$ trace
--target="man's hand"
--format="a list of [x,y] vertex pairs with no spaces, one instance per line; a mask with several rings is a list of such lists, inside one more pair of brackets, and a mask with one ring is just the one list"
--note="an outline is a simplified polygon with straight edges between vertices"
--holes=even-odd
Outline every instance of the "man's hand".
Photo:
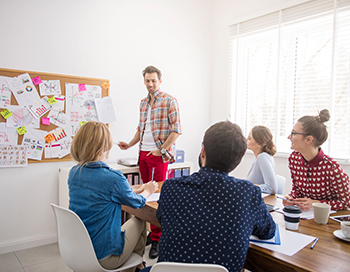
[[159,149],[155,149],[157,150],[153,150],[148,153],[147,156],[153,155],[154,156],[162,156],[162,155]]
[[119,142],[118,145],[120,149],[125,150],[129,148],[130,146],[128,143],[124,142]]

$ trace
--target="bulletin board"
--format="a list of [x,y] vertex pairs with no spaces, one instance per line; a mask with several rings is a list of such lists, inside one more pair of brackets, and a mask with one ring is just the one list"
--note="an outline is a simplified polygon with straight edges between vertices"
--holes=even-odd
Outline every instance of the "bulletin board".
[[[102,97],[106,97],[109,96],[109,80],[103,79],[83,77],[46,73],[30,71],[9,69],[0,68],[0,76],[9,77],[15,77],[27,73],[29,74],[30,78],[39,77],[42,81],[47,80],[60,80],[61,94],[66,96],[66,83],[71,84],[83,84],[97,86],[101,86]],[[68,161],[73,160],[69,154],[59,159],[57,158],[45,158],[44,155],[40,161],[36,160],[28,159],[28,163],[47,162]],[[53,124],[47,125],[43,125],[40,121],[40,130],[49,132],[58,127]],[[17,101],[12,92],[11,97],[11,105],[18,105]],[[19,135],[17,144],[22,145],[23,135]],[[6,123],[6,119],[0,114],[0,122]],[[36,90],[41,98],[44,98],[40,94],[38,85],[35,85]],[[46,112],[42,117],[46,117],[50,112]],[[4,110],[4,108],[0,107],[0,112]],[[66,108],[64,108],[63,113],[65,112]],[[47,97],[51,97],[50,95],[46,95]]]

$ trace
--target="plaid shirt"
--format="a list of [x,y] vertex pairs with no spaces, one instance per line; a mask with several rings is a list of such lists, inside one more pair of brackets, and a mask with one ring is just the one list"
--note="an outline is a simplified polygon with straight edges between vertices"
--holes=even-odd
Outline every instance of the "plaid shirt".
[[[171,132],[175,132],[181,134],[182,132],[180,121],[179,107],[176,99],[168,94],[162,92],[159,90],[154,93],[155,99],[151,109],[151,121],[152,134],[157,148],[160,148],[162,144],[166,141]],[[141,148],[143,133],[144,133],[145,125],[150,98],[148,95],[147,97],[141,100],[140,105],[140,118],[138,128],[137,128],[140,133],[141,137],[140,146]],[[175,151],[175,143],[167,150],[173,158]],[[168,161],[164,158],[163,156],[163,161]]]

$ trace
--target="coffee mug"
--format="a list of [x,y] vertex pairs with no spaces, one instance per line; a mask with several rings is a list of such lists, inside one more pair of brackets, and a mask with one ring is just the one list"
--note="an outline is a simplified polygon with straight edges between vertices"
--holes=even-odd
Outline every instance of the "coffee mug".
[[350,222],[341,222],[341,228],[342,232],[345,237],[350,239]]
[[314,221],[319,224],[327,224],[331,205],[324,203],[314,203],[312,204],[314,215]]
[[295,230],[297,230],[299,225],[300,217],[301,213],[302,213],[301,209],[297,206],[285,206],[283,210],[284,212],[285,225],[286,229]]

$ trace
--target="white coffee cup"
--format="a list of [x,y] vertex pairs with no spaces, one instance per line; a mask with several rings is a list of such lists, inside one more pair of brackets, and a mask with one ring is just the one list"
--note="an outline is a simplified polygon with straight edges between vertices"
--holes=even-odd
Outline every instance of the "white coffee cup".
[[350,222],[346,221],[348,222],[341,222],[341,229],[343,234],[346,238],[350,238]]
[[314,221],[319,224],[327,224],[331,206],[329,204],[323,203],[314,203],[312,204],[314,215]]

